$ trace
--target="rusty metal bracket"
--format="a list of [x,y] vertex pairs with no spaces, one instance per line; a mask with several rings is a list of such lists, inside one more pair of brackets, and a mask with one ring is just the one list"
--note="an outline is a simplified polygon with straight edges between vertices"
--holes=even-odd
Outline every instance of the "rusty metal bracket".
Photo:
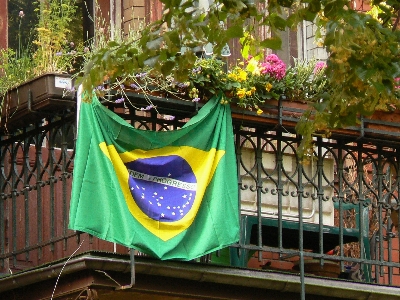
[[79,295],[74,299],[77,300],[98,300],[99,298],[96,290],[87,288],[85,289],[79,293]]
[[129,285],[127,285],[116,287],[116,290],[123,290],[132,288],[135,284],[135,260],[134,249],[132,248],[130,248],[130,259],[131,277],[131,281]]

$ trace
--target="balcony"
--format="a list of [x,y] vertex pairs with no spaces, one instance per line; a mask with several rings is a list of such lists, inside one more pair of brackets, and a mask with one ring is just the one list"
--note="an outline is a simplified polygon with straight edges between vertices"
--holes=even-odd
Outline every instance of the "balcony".
[[[75,114],[70,112],[57,117],[49,116],[36,124],[7,133],[3,132],[1,140],[0,268],[0,296],[6,300],[13,295],[23,299],[30,295],[30,299],[73,299],[85,296],[89,299],[109,299],[110,295],[117,297],[144,297],[140,299],[218,298],[253,299],[298,299],[306,294],[309,299],[396,299],[399,292],[400,276],[398,221],[398,193],[400,185],[400,140],[397,131],[379,130],[370,125],[380,121],[363,120],[360,127],[334,132],[330,139],[315,138],[315,155],[308,164],[299,164],[296,153],[300,139],[294,131],[300,109],[283,107],[279,102],[266,105],[264,115],[234,109],[233,113],[238,174],[229,174],[228,178],[240,186],[241,231],[239,242],[229,247],[190,262],[172,261],[160,261],[136,251],[131,266],[130,249],[67,229],[69,203],[74,164]],[[135,127],[147,130],[169,130],[179,128],[194,114],[201,104],[150,96],[160,113],[138,111],[107,100],[103,103],[110,109],[122,116]],[[142,94],[130,94],[130,100],[137,105],[147,105]],[[136,283],[131,290],[119,288],[130,282],[132,265],[135,269]],[[390,127],[397,129],[400,124],[391,122]],[[173,120],[165,115],[176,116]]]

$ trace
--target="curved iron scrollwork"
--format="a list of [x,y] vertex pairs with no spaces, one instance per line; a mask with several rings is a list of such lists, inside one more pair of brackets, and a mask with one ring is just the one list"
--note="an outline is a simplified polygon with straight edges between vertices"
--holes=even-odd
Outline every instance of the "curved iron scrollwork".
[[[243,249],[276,252],[281,259],[288,255],[299,254],[299,250],[284,250],[284,222],[300,221],[317,226],[318,258],[328,259],[333,257],[322,252],[325,238],[324,231],[326,226],[338,228],[336,260],[343,266],[354,263],[369,266],[363,270],[369,273],[369,281],[396,285],[394,269],[400,267],[399,262],[393,260],[394,254],[389,247],[399,243],[398,233],[400,172],[400,147],[386,145],[384,140],[373,144],[359,140],[329,139],[315,138],[314,155],[306,164],[301,164],[297,156],[297,148],[300,141],[299,137],[282,129],[260,124],[247,124],[243,120],[234,124],[241,212],[243,216],[255,217],[259,220],[270,219],[277,222],[281,237],[276,247],[264,247],[262,237],[263,227],[259,223],[258,242],[251,245],[244,243],[243,230],[240,244],[235,246]],[[1,138],[0,144],[0,272],[5,273],[67,256],[79,245],[81,233],[68,230],[68,210],[73,172],[76,131],[74,115],[57,120],[43,122]],[[175,119],[152,113],[111,107],[135,127],[144,130],[168,130],[180,128],[187,120],[184,116]],[[343,233],[350,228],[364,228],[356,247],[344,243]],[[112,250],[114,246],[110,243],[99,241],[91,237],[82,249]],[[370,255],[363,252],[368,239]],[[360,239],[366,230],[367,241]],[[127,253],[128,249],[118,249],[123,253]],[[306,245],[306,241],[299,239],[300,243]],[[234,174],[227,174],[231,179]]]

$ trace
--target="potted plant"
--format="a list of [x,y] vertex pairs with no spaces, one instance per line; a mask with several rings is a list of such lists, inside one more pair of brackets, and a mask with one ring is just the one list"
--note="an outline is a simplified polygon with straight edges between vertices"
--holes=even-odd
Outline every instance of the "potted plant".
[[[162,97],[195,102],[205,102],[214,95],[220,93],[224,94],[223,101],[233,105],[239,113],[244,109],[254,111],[256,115],[262,118],[268,115],[276,115],[279,105],[278,100],[284,101],[286,107],[293,107],[296,111],[300,103],[301,112],[297,112],[298,117],[323,95],[327,90],[327,81],[324,73],[326,65],[324,62],[296,60],[294,66],[288,68],[277,55],[271,54],[263,58],[248,57],[248,59],[238,61],[235,66],[228,68],[223,61],[216,56],[202,57],[197,58],[185,81],[181,82],[174,78],[173,72],[165,76],[152,67],[126,69],[121,70],[117,69],[116,73],[106,72],[107,83],[93,87],[99,97],[112,94],[114,97],[104,97],[105,101],[114,100],[116,104],[133,106],[138,105],[146,106],[137,109],[146,110],[156,107],[151,101],[151,96],[145,101],[133,103],[135,97],[129,97],[134,93],[144,94],[148,96],[153,95],[153,91],[161,92]],[[84,75],[86,79],[92,67],[102,62],[102,58],[111,47],[104,45],[105,49],[98,48],[97,52],[93,54],[94,59],[90,60]],[[288,114],[294,114],[289,108]]]
[[[71,25],[77,11],[77,5],[74,0],[63,0],[60,6],[60,1],[48,0],[37,2],[37,7],[35,11],[38,15],[38,22],[30,45],[19,45],[18,51],[8,49],[0,51],[0,80],[2,88],[0,92],[1,106],[1,127],[7,129],[14,126],[25,125],[42,118],[49,114],[54,115],[56,111],[65,109],[75,105],[75,95],[72,75],[75,70],[78,56],[83,52],[77,50],[81,45],[70,39],[72,30]],[[18,17],[21,25],[24,20],[24,14],[21,10]]]

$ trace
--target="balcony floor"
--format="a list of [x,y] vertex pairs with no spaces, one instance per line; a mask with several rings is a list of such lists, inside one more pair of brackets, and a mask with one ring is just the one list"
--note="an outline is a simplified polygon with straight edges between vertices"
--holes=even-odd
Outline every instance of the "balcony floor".
[[[127,256],[101,252],[89,252],[73,257],[69,261],[64,260],[41,266],[13,275],[3,277],[0,281],[0,299],[47,299],[51,298],[57,278],[62,270],[56,288],[53,299],[75,299],[79,296],[84,296],[88,299],[176,299],[267,299],[283,299],[298,299],[300,290],[300,281],[297,275],[267,271],[253,270],[187,262],[154,260],[147,257],[135,257],[136,279],[136,285],[131,289],[115,291],[118,285],[130,284],[130,262]],[[307,299],[321,299],[322,295],[325,300],[336,299],[398,299],[399,292],[398,288],[360,283],[343,280],[336,280],[314,277],[306,277],[305,282]]]

